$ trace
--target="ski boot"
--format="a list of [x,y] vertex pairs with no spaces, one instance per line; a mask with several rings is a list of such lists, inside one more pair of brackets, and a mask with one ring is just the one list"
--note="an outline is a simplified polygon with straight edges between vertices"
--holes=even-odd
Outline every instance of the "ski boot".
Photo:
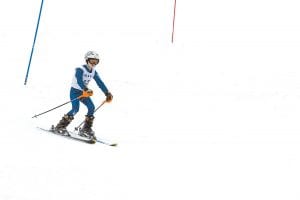
[[69,134],[66,128],[67,128],[67,127],[71,122],[74,118],[72,115],[67,115],[67,114],[62,117],[62,118],[56,126],[52,126],[52,128],[51,129],[56,133],[64,135],[69,135]]
[[94,116],[86,116],[84,123],[83,128],[82,127],[79,131],[79,135],[86,138],[93,140],[96,140],[95,133],[92,129],[93,122],[94,118]]

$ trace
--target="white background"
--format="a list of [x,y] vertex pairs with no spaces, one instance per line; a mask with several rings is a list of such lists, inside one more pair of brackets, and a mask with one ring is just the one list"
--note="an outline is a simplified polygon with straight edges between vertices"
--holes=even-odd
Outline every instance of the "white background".
[[[222,199],[239,200],[295,200],[300,198],[300,135],[300,67],[300,15],[298,1],[289,0],[281,1],[261,0],[247,1],[227,0],[198,1],[194,0],[177,1],[175,43],[171,43],[173,0],[125,0],[100,1],[92,0],[45,0],[36,44],[27,85],[24,82],[40,5],[40,0],[17,0],[0,2],[1,103],[0,176],[0,200],[58,200],[62,199],[149,200],[159,199],[218,200]],[[34,119],[30,117],[69,100],[69,88],[75,67],[84,63],[83,54],[90,49],[98,51],[102,59],[97,69],[103,80],[114,95],[113,103],[105,104],[96,114],[94,129],[98,137],[118,142],[119,146],[115,148],[99,144],[90,145],[68,140],[39,131],[37,125],[46,128],[57,122],[72,108],[68,105]],[[93,82],[90,87],[94,90],[93,102],[98,105],[106,98]],[[84,119],[86,109],[83,105],[70,127],[70,131]]]

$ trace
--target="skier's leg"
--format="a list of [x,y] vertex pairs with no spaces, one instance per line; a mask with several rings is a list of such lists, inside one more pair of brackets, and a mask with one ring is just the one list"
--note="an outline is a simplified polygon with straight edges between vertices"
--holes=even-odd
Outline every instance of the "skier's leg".
[[86,115],[86,116],[83,127],[81,130],[81,133],[86,134],[88,135],[86,136],[94,136],[94,131],[92,129],[94,118],[94,116],[90,116]]
[[64,115],[57,125],[54,128],[55,131],[59,133],[63,133],[61,134],[67,133],[66,127],[69,125],[74,118],[72,115],[66,115],[68,114]]
[[94,103],[93,102],[90,97],[86,98],[83,98],[81,101],[87,108],[88,109],[87,116],[93,116],[95,109]]
[[95,107],[91,99],[92,98],[84,98],[82,101],[87,108],[88,110],[84,123],[82,130],[81,128],[81,133],[83,134],[87,134],[87,136],[95,137],[94,136],[94,131],[92,129],[93,122],[94,118],[93,114],[94,114]]
[[[80,104],[79,99],[75,99],[77,98],[81,95],[81,91],[73,88],[71,88],[70,93],[70,99],[74,101],[70,102],[72,103],[72,109],[66,114],[65,114],[55,127],[53,127],[54,130],[60,133],[66,133],[67,131],[66,129],[67,127],[71,122],[74,118],[74,116],[79,110],[79,106]],[[73,100],[74,99],[76,100]]]
[[78,111],[79,111],[80,105],[80,100],[75,98],[78,98],[81,94],[82,92],[79,90],[72,88],[70,91],[70,98],[71,100],[76,99],[70,103],[72,103],[72,109],[66,114],[69,115],[75,116]]

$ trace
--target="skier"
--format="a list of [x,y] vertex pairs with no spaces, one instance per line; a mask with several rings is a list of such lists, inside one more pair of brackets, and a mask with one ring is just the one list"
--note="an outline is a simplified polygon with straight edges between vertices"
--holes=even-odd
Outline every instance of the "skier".
[[94,119],[94,113],[95,107],[93,102],[90,97],[93,95],[93,91],[87,87],[91,79],[95,80],[98,86],[106,96],[106,102],[111,102],[113,98],[112,94],[109,91],[95,69],[95,67],[99,62],[99,54],[94,51],[88,51],[85,55],[86,64],[83,65],[77,68],[76,69],[73,79],[70,91],[70,99],[74,101],[72,101],[72,109],[66,114],[62,118],[57,125],[53,128],[57,133],[66,134],[68,133],[66,128],[71,122],[74,118],[75,114],[79,111],[80,103],[81,102],[87,107],[88,111],[85,118],[84,124],[82,129],[80,129],[79,135],[90,138],[95,138],[94,134],[95,134],[92,128],[93,123]]

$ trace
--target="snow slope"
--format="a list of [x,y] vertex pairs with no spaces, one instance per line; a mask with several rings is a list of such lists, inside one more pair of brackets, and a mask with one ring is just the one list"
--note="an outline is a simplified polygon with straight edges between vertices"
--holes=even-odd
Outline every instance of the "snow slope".
[[[1,101],[0,180],[0,199],[11,200],[38,200],[83,199],[90,200],[103,199],[108,200],[199,199],[212,200],[227,199],[234,200],[299,199],[300,135],[299,121],[300,79],[299,57],[300,49],[300,31],[298,6],[296,1],[288,0],[284,2],[264,0],[247,2],[214,0],[206,2],[177,1],[175,43],[171,44],[172,1],[97,1],[93,0],[77,1],[45,1],[40,27],[27,85],[23,85],[40,3],[32,0],[0,3],[1,23],[0,37],[2,64],[2,75],[0,80],[2,91]],[[70,84],[75,67],[83,63],[83,54],[92,48],[101,54],[101,63],[97,68],[102,78],[114,96],[113,103],[105,104],[96,114],[94,129],[99,137],[120,143],[116,148],[99,144],[93,145],[83,144],[40,132],[35,126],[48,127],[56,122],[70,109],[68,105],[34,119],[30,117],[67,101]],[[90,87],[94,90],[94,101],[97,107],[105,97],[93,82]],[[71,125],[70,130],[82,121],[86,111],[83,106]]]

